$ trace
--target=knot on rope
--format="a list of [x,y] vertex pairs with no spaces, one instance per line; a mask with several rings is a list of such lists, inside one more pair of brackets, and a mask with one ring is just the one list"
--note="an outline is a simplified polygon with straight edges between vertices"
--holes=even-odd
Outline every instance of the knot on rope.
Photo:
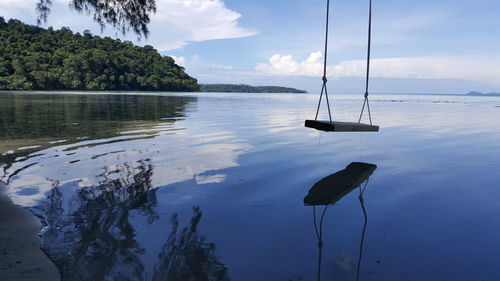
[[327,80],[326,76],[323,76],[322,79],[323,82],[326,83],[327,83],[328,80]]
[[318,242],[318,246],[320,249],[323,245],[323,242],[321,241]]
[[367,98],[368,98],[369,94],[368,92],[365,92],[364,97]]

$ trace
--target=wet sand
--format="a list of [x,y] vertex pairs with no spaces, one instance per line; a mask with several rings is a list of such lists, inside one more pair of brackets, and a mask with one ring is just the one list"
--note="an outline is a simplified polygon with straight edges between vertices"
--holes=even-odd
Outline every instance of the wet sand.
[[18,206],[14,205],[5,192],[7,187],[0,181],[0,281],[29,280],[60,280],[59,272],[56,267],[40,249],[40,238],[37,234],[41,228],[41,224],[38,218],[28,211]]

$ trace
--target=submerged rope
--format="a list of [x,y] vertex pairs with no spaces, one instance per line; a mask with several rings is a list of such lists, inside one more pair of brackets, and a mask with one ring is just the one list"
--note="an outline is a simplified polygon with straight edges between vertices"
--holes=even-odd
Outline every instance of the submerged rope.
[[315,232],[318,240],[318,250],[319,248],[318,255],[318,265],[317,276],[317,280],[320,281],[321,273],[322,257],[323,239],[322,241],[323,227],[323,221],[328,205],[325,205],[325,207],[322,213],[319,224],[320,224],[319,229],[318,231],[318,229],[316,215],[316,210],[314,204],[313,207],[313,216]]
[[360,186],[360,194],[358,198],[362,208],[364,219],[364,224],[361,238],[359,252],[358,263],[357,268],[356,281],[359,281],[359,277],[360,273],[362,259],[365,236],[368,220],[367,214],[364,203],[364,199],[363,196],[369,181],[369,177],[365,182],[364,188]]
[[360,123],[364,112],[365,106],[367,107],[369,117],[370,125],[372,125],[371,110],[370,112],[369,99],[368,100],[369,92],[369,85],[370,71],[371,49],[371,41],[372,19],[372,0],[370,0],[369,3],[369,13],[368,34],[368,40],[367,61],[367,66],[366,79],[365,90],[363,107],[362,108],[358,122],[358,124]]

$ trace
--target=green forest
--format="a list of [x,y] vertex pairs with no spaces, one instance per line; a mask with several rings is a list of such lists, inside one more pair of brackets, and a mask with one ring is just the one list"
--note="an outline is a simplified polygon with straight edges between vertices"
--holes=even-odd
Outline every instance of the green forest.
[[107,37],[103,38],[93,35],[89,32],[80,33],[73,33],[70,29],[62,27],[59,31],[52,28],[45,29],[35,26],[25,24],[18,20],[11,19],[7,22],[0,16],[0,90],[119,90],[164,91],[199,91],[200,87],[195,79],[186,74],[183,67],[176,65],[171,57],[161,55],[151,46],[147,45],[143,47],[136,46],[131,42]]
[[201,92],[225,92],[248,93],[308,93],[305,91],[287,87],[271,86],[253,86],[242,84],[201,84]]

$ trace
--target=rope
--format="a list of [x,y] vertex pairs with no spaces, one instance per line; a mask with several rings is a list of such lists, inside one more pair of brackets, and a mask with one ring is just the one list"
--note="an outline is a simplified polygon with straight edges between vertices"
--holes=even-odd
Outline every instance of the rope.
[[[324,94],[327,104],[328,112],[330,123],[333,123],[332,118],[330,104],[328,95],[327,84],[327,66],[328,50],[329,28],[330,4],[330,0],[327,0],[326,15],[325,41],[324,54],[323,75],[322,79],[323,83],[315,117],[315,122],[318,118],[319,112],[321,105]],[[358,124],[361,122],[365,109],[367,109],[370,123],[372,126],[372,120],[370,107],[369,102],[369,88],[370,72],[371,50],[371,44],[372,22],[372,0],[369,0],[369,12],[368,35],[367,62],[366,74],[365,89],[364,100],[361,112],[359,117]]]
[[318,250],[319,248],[318,255],[318,263],[317,280],[320,281],[321,272],[322,256],[322,251],[323,243],[322,236],[323,230],[322,225],[323,227],[323,221],[328,205],[325,205],[325,207],[322,213],[319,224],[320,224],[319,229],[318,231],[318,229],[316,215],[316,210],[314,204],[313,207],[313,216],[315,232],[318,240]]
[[360,185],[360,194],[358,198],[362,208],[364,219],[364,224],[360,243],[359,256],[357,268],[356,281],[359,281],[359,278],[361,266],[363,252],[363,248],[368,219],[367,214],[364,203],[364,199],[363,196],[369,181],[368,177],[363,189]]
[[372,0],[370,0],[369,3],[369,13],[368,34],[368,40],[367,61],[367,66],[366,79],[365,90],[363,107],[362,108],[358,122],[358,124],[360,123],[364,112],[365,107],[367,107],[369,117],[370,125],[372,125],[371,110],[370,112],[369,99],[368,100],[369,92],[369,85],[370,71],[371,49],[371,41],[372,19]]
[[325,41],[324,56],[323,75],[322,79],[323,83],[319,101],[315,118],[315,120],[317,120],[322,100],[323,94],[325,94],[325,96],[327,104],[330,123],[332,123],[332,120],[329,100],[327,88],[327,63],[328,45],[329,23],[329,22],[330,0],[327,0],[326,15],[326,24]]

